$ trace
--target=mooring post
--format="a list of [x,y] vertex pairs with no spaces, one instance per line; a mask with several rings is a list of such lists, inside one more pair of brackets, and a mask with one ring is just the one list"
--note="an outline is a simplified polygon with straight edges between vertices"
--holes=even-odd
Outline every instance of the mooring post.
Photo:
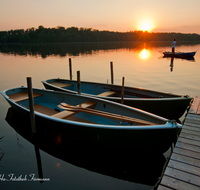
[[113,77],[114,79],[113,74],[113,62],[110,62],[111,74],[111,84],[115,83],[114,82],[114,80]]
[[121,104],[125,103],[124,102],[124,82],[125,78],[123,76],[122,81],[122,86],[121,99]]
[[[35,150],[36,158],[37,162],[38,174],[40,179],[42,179],[43,179],[42,164],[40,153],[39,149],[37,145],[34,146]],[[41,180],[40,183],[43,183],[43,181]]]
[[28,90],[29,102],[30,116],[32,131],[32,133],[36,133],[35,119],[34,108],[33,92],[32,86],[32,82],[31,77],[27,77],[27,84]]
[[77,91],[78,89],[78,94],[81,94],[81,88],[80,75],[80,71],[77,71],[77,89],[78,87]]
[[69,68],[70,80],[72,80],[72,71],[71,58],[69,58]]

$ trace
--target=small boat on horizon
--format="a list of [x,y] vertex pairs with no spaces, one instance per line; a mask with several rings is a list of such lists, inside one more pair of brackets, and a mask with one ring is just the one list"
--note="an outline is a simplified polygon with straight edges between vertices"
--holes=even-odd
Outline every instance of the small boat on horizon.
[[162,53],[165,55],[163,56],[168,57],[181,57],[179,58],[184,57],[194,57],[196,53],[197,52],[174,52],[166,51]]
[[[128,106],[105,100],[93,97],[85,96],[78,94],[66,93],[49,90],[45,90],[33,88],[34,108],[36,128],[36,131],[46,131],[50,130],[52,131],[57,130],[67,138],[76,142],[109,146],[129,147],[133,150],[139,150],[164,153],[166,151],[170,148],[172,143],[175,142],[182,126],[182,125],[164,118],[138,109]],[[26,118],[30,118],[30,114],[28,92],[28,88],[24,87],[19,87],[2,91],[1,93],[14,110]]]
[[[188,96],[176,95],[176,94],[160,92],[156,91],[139,88],[124,86],[124,104],[133,107],[138,108],[157,115],[170,119],[178,119],[183,115],[190,104],[192,98]],[[121,103],[121,96],[122,86],[118,85],[101,83],[81,81],[81,94],[94,97],[116,102]],[[42,81],[42,82],[46,89],[65,92],[75,94],[77,94],[78,89],[76,80],[58,79],[50,79]]]

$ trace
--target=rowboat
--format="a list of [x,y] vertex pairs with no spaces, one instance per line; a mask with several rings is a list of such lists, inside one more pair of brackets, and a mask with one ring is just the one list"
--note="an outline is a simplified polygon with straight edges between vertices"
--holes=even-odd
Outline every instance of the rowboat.
[[[76,142],[110,146],[129,147],[133,148],[135,150],[139,149],[141,150],[155,152],[164,152],[169,149],[171,143],[175,141],[180,129],[182,128],[182,125],[153,114],[132,107],[101,99],[77,94],[58,92],[33,88],[33,96],[35,115],[36,130],[59,130],[61,134],[65,134],[66,138],[73,140]],[[8,102],[14,110],[21,114],[26,118],[30,116],[28,89],[25,87],[19,87],[6,90],[1,92],[3,96]],[[37,123],[40,123],[41,128],[37,128]]]
[[163,52],[164,56],[169,57],[191,57],[195,56],[196,52],[173,52],[165,51],[167,52]]
[[[177,119],[181,117],[184,113],[189,105],[192,99],[191,97],[187,96],[176,95],[174,94],[155,91],[139,88],[130,87],[124,86],[124,104],[150,112],[163,117],[170,119]],[[108,84],[91,82],[85,82],[81,81],[81,92],[82,94],[100,98],[121,103],[121,93],[122,87],[119,85]],[[59,79],[49,79],[42,82],[46,89],[49,89],[57,91],[67,92],[75,94],[77,93],[77,81],[73,80]]]
[[20,135],[16,135],[16,141],[20,140],[21,136],[35,146],[36,156],[38,163],[41,167],[38,167],[38,172],[40,180],[43,178],[42,174],[47,172],[46,167],[42,168],[42,162],[46,161],[38,154],[37,148],[38,148],[50,155],[63,161],[90,171],[122,180],[137,183],[153,186],[157,183],[158,179],[161,175],[166,159],[163,154],[151,154],[151,156],[147,153],[143,151],[138,152],[132,151],[128,148],[124,148],[114,147],[111,148],[106,146],[87,145],[83,143],[75,143],[72,141],[66,139],[64,135],[60,133],[58,128],[53,131],[45,131],[45,133],[37,131],[37,135],[35,136],[30,133],[30,120],[26,119],[21,115],[16,112],[10,107],[7,112],[6,119],[7,123]]

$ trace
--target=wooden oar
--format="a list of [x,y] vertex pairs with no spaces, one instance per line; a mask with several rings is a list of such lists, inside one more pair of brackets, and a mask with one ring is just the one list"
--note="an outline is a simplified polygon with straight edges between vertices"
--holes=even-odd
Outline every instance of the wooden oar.
[[132,123],[142,125],[155,125],[156,123],[151,122],[142,120],[140,119],[133,118],[126,116],[115,114],[107,112],[91,109],[87,108],[83,108],[69,105],[65,103],[60,103],[62,104],[58,105],[59,108],[64,109],[70,111],[84,112],[87,113],[100,116],[109,118],[118,120]]

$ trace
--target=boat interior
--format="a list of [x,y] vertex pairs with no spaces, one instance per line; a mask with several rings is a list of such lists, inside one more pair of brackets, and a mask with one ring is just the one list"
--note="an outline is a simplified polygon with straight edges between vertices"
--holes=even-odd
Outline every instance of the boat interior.
[[[98,107],[100,107],[100,103],[93,101],[88,100],[77,104],[66,104],[69,102],[65,101],[65,103],[59,102],[59,103],[55,101],[50,97],[49,98],[47,94],[35,93],[34,91],[33,95],[34,101],[34,111],[50,116],[61,119],[69,120],[88,123],[93,123],[111,125],[154,125],[157,123],[141,118],[135,118],[128,116],[127,117],[125,112],[125,115],[117,113],[112,113],[106,109],[103,110],[99,110]],[[14,101],[24,107],[29,108],[29,101],[28,92],[26,91],[18,91],[20,92],[13,93],[7,96]],[[105,105],[101,105],[101,107],[105,107]],[[47,99],[51,101],[45,101],[43,100],[48,100]],[[71,100],[70,103],[72,103]]]
[[[81,82],[81,93],[96,95],[102,97],[121,97],[122,91],[122,87],[118,85],[106,85],[102,84],[94,83]],[[179,95],[175,95],[173,94],[160,92],[142,89],[141,88],[125,87],[124,88],[124,98],[163,98],[180,97]],[[77,92],[77,81],[73,81],[57,79],[58,80],[52,80],[46,81],[50,84],[60,88]]]

